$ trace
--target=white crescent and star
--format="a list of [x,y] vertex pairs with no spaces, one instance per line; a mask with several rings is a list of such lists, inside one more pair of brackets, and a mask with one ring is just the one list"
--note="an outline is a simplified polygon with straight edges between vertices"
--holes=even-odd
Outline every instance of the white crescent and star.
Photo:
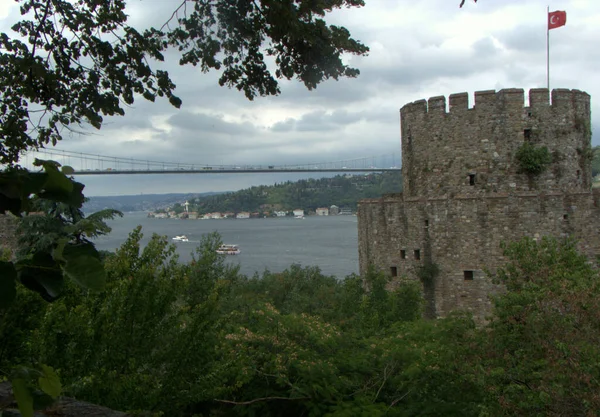
[[553,24],[554,24],[558,23],[559,19],[558,15],[552,15],[550,19],[550,23]]

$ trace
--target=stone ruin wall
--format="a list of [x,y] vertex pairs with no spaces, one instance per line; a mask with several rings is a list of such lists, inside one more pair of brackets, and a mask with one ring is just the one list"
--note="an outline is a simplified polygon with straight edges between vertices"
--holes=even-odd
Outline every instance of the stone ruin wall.
[[[407,105],[402,110],[404,193],[396,195],[361,201],[358,210],[359,232],[359,259],[362,274],[372,264],[389,275],[417,279],[417,270],[427,262],[436,263],[440,273],[430,285],[424,285],[428,317],[442,317],[454,310],[468,310],[481,320],[490,310],[491,304],[488,295],[502,291],[503,287],[492,283],[492,279],[483,270],[494,271],[505,262],[500,249],[501,242],[518,240],[524,236],[538,238],[544,236],[575,236],[580,249],[590,257],[600,253],[600,193],[591,191],[591,170],[589,160],[581,157],[582,150],[590,146],[590,132],[579,126],[590,121],[589,95],[577,91],[553,90],[553,106],[536,101],[536,94],[548,97],[548,90],[531,90],[530,97],[531,106],[507,113],[504,104],[506,96],[523,98],[523,90],[504,90],[494,94],[496,105],[488,107],[490,114],[481,109],[461,110],[464,117],[462,128],[460,117],[452,115],[456,105],[452,97],[466,97],[462,94],[450,96],[450,113],[438,113],[440,126],[433,124],[430,112],[414,111],[421,101]],[[515,150],[526,140],[532,140],[561,155],[546,172],[533,179],[518,172],[514,159]],[[437,144],[426,146],[428,135],[436,135]],[[486,96],[488,104],[493,101],[489,92],[476,93],[476,97]],[[475,184],[469,185],[468,173],[476,173]],[[541,115],[542,110],[549,121],[553,128],[546,126]],[[458,138],[443,136],[440,132],[458,134]],[[524,137],[523,130],[531,128],[532,136]],[[405,141],[409,131],[411,135],[412,148]],[[564,116],[558,112],[559,104],[567,111]],[[446,101],[436,97],[428,102],[440,103]],[[462,136],[472,130],[482,135]],[[412,177],[412,184],[407,185],[407,175]],[[415,259],[415,250],[419,251],[419,259]],[[516,101],[510,107],[518,108]],[[490,121],[484,121],[484,113]],[[497,114],[492,108],[500,109]]]

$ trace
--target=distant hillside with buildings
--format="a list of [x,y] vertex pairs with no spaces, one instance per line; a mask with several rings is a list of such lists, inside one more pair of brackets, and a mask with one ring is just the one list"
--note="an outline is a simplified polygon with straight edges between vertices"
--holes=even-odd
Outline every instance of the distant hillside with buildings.
[[358,201],[362,199],[379,197],[385,194],[402,192],[402,178],[400,172],[387,172],[382,174],[375,173],[363,175],[340,175],[332,178],[310,179],[283,183],[270,186],[257,186],[235,192],[224,193],[217,195],[183,199],[169,207],[151,214],[157,217],[179,217],[202,218],[236,217],[241,218],[264,216],[307,215],[351,214],[355,212]]
[[150,211],[160,209],[164,209],[173,206],[176,202],[206,196],[220,194],[215,192],[208,192],[206,193],[183,193],[161,194],[147,194],[114,196],[98,196],[92,197],[85,203],[83,208],[86,213],[91,213],[107,208],[119,210],[124,212],[137,211]]

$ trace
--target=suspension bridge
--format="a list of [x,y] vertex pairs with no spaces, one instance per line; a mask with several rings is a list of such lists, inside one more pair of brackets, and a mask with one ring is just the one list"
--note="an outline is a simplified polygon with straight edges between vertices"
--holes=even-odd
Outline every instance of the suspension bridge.
[[32,167],[34,159],[51,159],[63,165],[71,166],[75,171],[73,175],[123,175],[154,174],[236,174],[259,173],[304,173],[309,172],[358,173],[394,171],[400,171],[395,153],[390,154],[349,159],[330,162],[321,162],[289,165],[233,165],[199,164],[138,159],[71,151],[53,148],[27,153],[21,159],[21,164],[28,168]]

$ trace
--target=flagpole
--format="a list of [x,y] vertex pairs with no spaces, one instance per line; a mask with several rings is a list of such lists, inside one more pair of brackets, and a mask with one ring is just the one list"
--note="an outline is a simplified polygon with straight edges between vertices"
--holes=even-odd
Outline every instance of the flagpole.
[[550,90],[550,86],[549,65],[549,26],[548,22],[549,16],[549,6],[548,4],[547,9],[546,23],[547,31],[547,69],[547,86],[548,90]]

